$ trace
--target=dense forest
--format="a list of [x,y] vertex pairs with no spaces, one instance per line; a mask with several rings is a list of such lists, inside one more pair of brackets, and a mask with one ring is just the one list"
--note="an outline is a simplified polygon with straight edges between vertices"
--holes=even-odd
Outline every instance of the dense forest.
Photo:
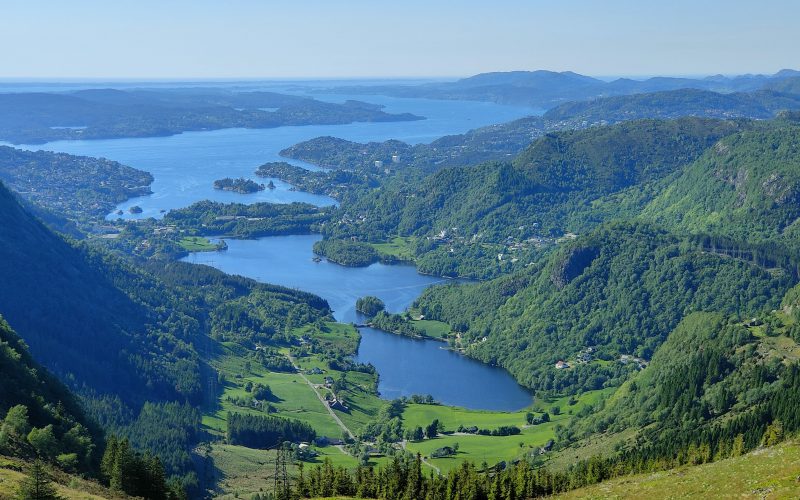
[[99,426],[86,415],[77,398],[63,385],[32,358],[25,344],[2,318],[0,318],[0,371],[4,377],[0,389],[0,454],[27,457],[39,457],[57,464],[65,470],[97,473],[100,461],[99,449],[104,446],[104,438]]
[[88,414],[106,428],[128,438],[134,448],[159,454],[168,474],[188,474],[190,487],[193,466],[188,451],[197,436],[200,418],[196,406],[212,395],[203,392],[204,379],[217,376],[204,363],[211,338],[234,339],[247,343],[283,341],[288,320],[298,325],[329,317],[328,304],[314,295],[231,276],[204,266],[157,260],[137,265],[123,257],[81,243],[65,241],[26,213],[6,189],[0,187],[3,277],[0,308],[30,345],[32,355],[80,394]]
[[[351,245],[333,245],[335,239],[356,238],[361,241],[378,242],[397,235],[419,237],[414,250],[416,263],[422,272],[450,276],[464,276],[484,279],[522,268],[532,262],[543,248],[550,247],[556,238],[573,230],[583,231],[620,214],[624,210],[635,213],[658,192],[653,185],[672,176],[683,166],[693,161],[720,138],[754,126],[748,122],[727,121],[687,118],[673,121],[647,120],[628,122],[608,127],[547,134],[533,142],[511,162],[492,162],[469,167],[446,168],[412,182],[399,176],[383,183],[380,189],[364,190],[346,199],[331,223],[326,225],[323,232],[331,242],[325,255],[337,261],[336,250],[349,253]],[[615,199],[626,194],[624,204]],[[498,254],[508,255],[505,262]],[[339,260],[352,260],[342,255]]]

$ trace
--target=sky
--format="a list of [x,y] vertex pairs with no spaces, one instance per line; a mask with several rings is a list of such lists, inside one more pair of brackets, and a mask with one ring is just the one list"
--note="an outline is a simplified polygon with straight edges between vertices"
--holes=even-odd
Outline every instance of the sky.
[[224,79],[398,77],[456,77],[491,71],[548,69],[558,71],[570,70],[594,76],[699,75],[717,74],[772,73],[783,68],[800,68],[800,0],[483,0],[293,0],[0,0],[0,79]]

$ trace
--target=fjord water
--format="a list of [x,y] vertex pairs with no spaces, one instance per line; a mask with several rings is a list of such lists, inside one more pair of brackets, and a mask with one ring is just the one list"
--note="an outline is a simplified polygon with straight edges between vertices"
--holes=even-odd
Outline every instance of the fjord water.
[[[273,161],[285,161],[309,169],[317,169],[312,165],[283,158],[278,154],[281,150],[303,141],[322,136],[331,136],[359,142],[379,141],[396,139],[414,144],[430,142],[445,135],[462,133],[474,128],[508,121],[536,113],[533,109],[478,102],[454,101],[439,101],[424,99],[403,99],[375,96],[342,96],[320,95],[320,100],[339,101],[358,98],[385,106],[384,110],[391,113],[411,113],[427,118],[419,121],[399,122],[355,123],[342,125],[287,126],[268,129],[229,129],[185,133],[172,136],[82,141],[57,141],[39,145],[17,146],[32,150],[41,149],[80,155],[108,158],[151,173],[155,177],[151,187],[153,194],[129,200],[116,207],[124,214],[108,214],[111,219],[160,217],[164,211],[187,206],[199,200],[250,203],[263,201],[276,203],[305,202],[321,206],[335,204],[332,198],[292,190],[290,185],[273,178],[276,189],[249,194],[242,194],[212,189],[214,180],[226,177],[245,177],[266,184],[270,179],[257,178],[254,173],[259,165]],[[141,214],[130,214],[128,208],[138,205],[142,210]]]
[[[362,268],[349,268],[325,261],[315,262],[312,245],[321,238],[318,234],[268,237],[255,240],[226,240],[229,250],[218,253],[197,253],[186,257],[184,261],[209,264],[228,273],[244,275],[265,282],[295,288],[314,293],[328,300],[337,321],[361,323],[366,319],[355,311],[355,301],[361,296],[372,295],[383,299],[389,312],[400,312],[406,309],[426,287],[449,280],[418,274],[413,266],[376,264]],[[357,357],[357,361],[374,364],[380,375],[378,390],[385,399],[416,394],[430,394],[443,403],[475,409],[506,411],[518,410],[530,404],[532,396],[516,383],[505,370],[480,363],[445,349],[446,344],[432,340],[417,340],[367,328],[361,328],[362,338]]]
[[[283,203],[299,201],[320,205],[335,204],[332,198],[292,190],[288,184],[275,180],[276,189],[245,195],[212,189],[213,180],[224,177],[258,178],[253,173],[259,165],[271,161],[287,161],[278,155],[281,150],[304,140],[328,135],[360,142],[399,139],[413,144],[430,142],[445,135],[462,133],[474,128],[508,121],[535,113],[532,109],[476,102],[403,99],[375,96],[342,96],[320,95],[320,99],[338,101],[353,98],[384,105],[387,112],[408,112],[427,117],[423,121],[314,126],[297,126],[258,130],[238,129],[183,133],[176,136],[84,141],[62,141],[24,147],[111,159],[153,173],[153,194],[124,202],[119,207],[127,218],[159,217],[166,210],[184,207],[203,199],[225,202],[253,203],[260,201]],[[325,261],[317,263],[313,261],[312,245],[320,236],[272,236],[256,240],[228,240],[227,252],[190,255],[184,260],[212,265],[224,271],[317,294],[328,301],[338,321],[361,322],[354,308],[357,297],[372,295],[381,297],[390,312],[399,312],[408,307],[426,287],[444,280],[418,274],[413,267],[376,264],[365,268],[347,268]],[[375,365],[380,375],[379,391],[387,398],[417,394],[430,394],[443,403],[477,409],[516,410],[528,405],[532,398],[505,370],[485,365],[443,349],[444,344],[434,341],[421,341],[364,328],[357,360]],[[139,205],[144,211],[138,215],[128,214],[127,207]],[[315,168],[301,162],[289,162],[307,168]]]

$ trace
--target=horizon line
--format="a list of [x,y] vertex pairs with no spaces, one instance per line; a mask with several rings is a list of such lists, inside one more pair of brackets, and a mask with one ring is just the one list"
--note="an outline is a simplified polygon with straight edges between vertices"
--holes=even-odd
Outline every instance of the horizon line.
[[773,76],[781,71],[787,70],[798,71],[788,67],[784,67],[773,72],[697,73],[630,74],[586,74],[571,70],[558,71],[542,69],[494,70],[471,74],[447,75],[381,75],[299,76],[168,76],[161,77],[147,76],[77,76],[73,77],[61,76],[0,76],[0,84],[13,83],[166,83],[224,83],[247,82],[304,82],[370,80],[380,81],[415,80],[442,80],[461,79],[484,74],[499,73],[549,71],[555,73],[571,73],[603,80],[608,80],[624,78],[631,79],[645,79],[658,77],[675,78],[705,78],[714,76],[733,77],[762,76]]

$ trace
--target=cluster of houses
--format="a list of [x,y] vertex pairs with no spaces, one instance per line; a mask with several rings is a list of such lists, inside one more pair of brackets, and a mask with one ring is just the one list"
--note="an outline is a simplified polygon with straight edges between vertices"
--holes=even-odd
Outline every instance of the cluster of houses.
[[[553,244],[556,240],[552,238],[541,236],[534,236],[520,240],[512,236],[509,236],[500,243],[505,246],[505,251],[497,254],[497,260],[501,262],[508,261],[515,264],[519,259],[514,255],[509,255],[532,248],[539,249]],[[459,228],[453,227],[441,230],[432,236],[428,236],[427,240],[437,244],[447,244],[451,245],[450,252],[454,252],[454,246],[458,244],[466,245],[479,243],[482,238],[481,232],[474,234],[469,238],[458,235]],[[518,229],[523,232],[527,226],[521,226]],[[532,223],[533,228],[538,227],[538,223]]]
[[[596,356],[596,347],[584,347],[575,357],[573,362],[576,364],[584,364],[592,362]],[[626,354],[621,354],[618,360],[621,364],[635,363],[639,369],[643,369],[647,366],[649,362],[643,358],[633,356]],[[566,361],[560,360],[555,363],[555,368],[559,370],[568,369],[571,365]]]
[[647,367],[648,361],[642,358],[630,355],[624,354],[620,356],[619,361],[622,364],[635,363],[639,369],[643,369]]
[[579,352],[576,356],[576,363],[581,364],[589,363],[594,359],[595,351],[594,347],[586,347]]
[[[391,156],[391,163],[395,164],[399,164],[401,161],[401,156],[396,153]],[[375,168],[379,169],[383,169],[385,162],[382,160],[375,160],[374,163]],[[384,169],[384,173],[389,174],[391,170],[388,169]]]
[[[594,360],[595,354],[595,348],[590,346],[582,349],[575,357],[575,364],[583,364],[588,363]],[[571,365],[566,361],[560,360],[555,363],[555,368],[561,370],[570,368]]]

